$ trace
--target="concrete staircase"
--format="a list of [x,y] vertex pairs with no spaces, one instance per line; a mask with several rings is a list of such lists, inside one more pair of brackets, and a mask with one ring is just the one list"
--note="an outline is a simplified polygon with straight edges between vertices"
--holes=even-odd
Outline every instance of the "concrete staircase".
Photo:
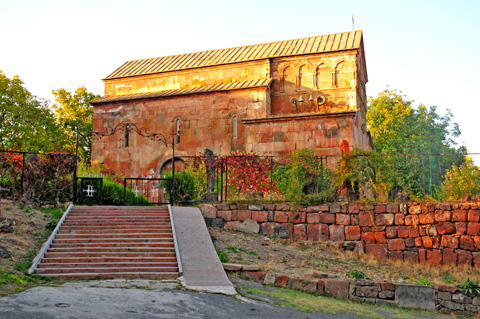
[[58,231],[53,241],[34,272],[38,274],[66,279],[120,278],[125,279],[176,279],[179,275],[179,269],[177,261],[169,212],[167,207],[73,207]]

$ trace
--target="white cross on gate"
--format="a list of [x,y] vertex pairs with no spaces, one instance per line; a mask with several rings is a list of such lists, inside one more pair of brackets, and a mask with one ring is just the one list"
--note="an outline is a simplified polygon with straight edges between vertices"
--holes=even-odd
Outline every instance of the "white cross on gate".
[[139,190],[138,191],[138,187],[136,184],[134,192],[135,193],[135,197],[138,197],[138,194],[142,192]]
[[151,196],[151,198],[154,199],[156,194],[156,192],[157,190],[153,188],[150,190]]
[[87,189],[85,189],[82,191],[87,193],[87,197],[93,197],[94,192],[96,192],[96,191],[93,187],[92,185],[87,185]]

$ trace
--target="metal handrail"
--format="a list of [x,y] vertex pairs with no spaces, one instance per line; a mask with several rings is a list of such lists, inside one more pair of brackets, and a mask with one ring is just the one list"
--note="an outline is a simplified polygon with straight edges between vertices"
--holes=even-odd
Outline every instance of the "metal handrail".
[[170,204],[169,203],[168,207],[172,229],[172,233],[174,241],[175,252],[177,257],[177,261],[179,272],[179,276],[182,276],[183,274],[183,269],[179,252],[175,229],[173,218],[172,208]]

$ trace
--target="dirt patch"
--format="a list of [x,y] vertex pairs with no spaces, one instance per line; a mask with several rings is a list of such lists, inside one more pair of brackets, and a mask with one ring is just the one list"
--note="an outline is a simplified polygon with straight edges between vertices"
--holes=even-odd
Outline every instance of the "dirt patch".
[[295,242],[270,238],[260,235],[249,235],[239,232],[210,227],[209,230],[216,248],[228,257],[228,262],[243,264],[258,264],[264,272],[278,275],[282,274],[297,278],[313,279],[327,276],[331,278],[349,278],[363,276],[375,281],[387,281],[397,283],[407,283],[427,285],[441,284],[457,284],[464,281],[468,278],[480,282],[480,273],[472,267],[461,267],[424,265],[384,260],[380,260],[372,256],[346,251],[339,248],[339,244],[335,244],[323,242]]
[[[4,246],[11,254],[11,258],[0,258],[0,268],[4,268],[8,270],[14,271],[14,265],[20,261],[28,253],[35,249],[38,244],[37,236],[44,232],[46,224],[50,221],[51,216],[42,212],[27,206],[21,206],[9,200],[2,200],[0,212],[0,227],[5,226],[4,230],[13,231],[9,232],[0,231],[0,246]],[[13,227],[9,230],[6,228]]]

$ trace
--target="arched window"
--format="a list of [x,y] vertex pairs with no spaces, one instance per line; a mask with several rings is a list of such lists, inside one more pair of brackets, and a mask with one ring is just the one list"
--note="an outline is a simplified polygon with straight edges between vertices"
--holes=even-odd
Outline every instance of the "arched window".
[[237,138],[238,125],[237,120],[237,116],[233,116],[233,138]]
[[337,87],[348,87],[351,85],[351,81],[353,78],[353,74],[347,69],[348,67],[345,62],[341,62],[337,64],[335,71],[335,81],[334,85]]
[[295,86],[295,82],[294,71],[292,67],[287,66],[283,71],[282,84],[282,90],[287,92],[291,92],[294,91]]
[[300,90],[302,89],[302,86],[305,86],[305,65],[299,66],[298,77],[297,89]]
[[330,72],[328,66],[324,64],[320,64],[316,69],[315,77],[316,81],[315,85],[317,89],[324,88],[330,88],[332,85]]
[[176,121],[176,144],[179,144],[180,142],[180,131],[181,121],[182,120],[178,119]]

